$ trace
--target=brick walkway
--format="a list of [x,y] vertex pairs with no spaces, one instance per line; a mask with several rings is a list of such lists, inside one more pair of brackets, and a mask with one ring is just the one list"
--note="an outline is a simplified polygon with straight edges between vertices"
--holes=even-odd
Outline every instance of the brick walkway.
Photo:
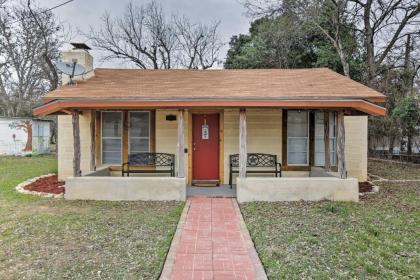
[[202,280],[213,279],[227,279],[231,280],[240,279],[267,279],[259,259],[244,223],[235,199],[225,198],[191,197],[188,201],[169,252],[162,275],[161,279],[182,280],[198,279]]

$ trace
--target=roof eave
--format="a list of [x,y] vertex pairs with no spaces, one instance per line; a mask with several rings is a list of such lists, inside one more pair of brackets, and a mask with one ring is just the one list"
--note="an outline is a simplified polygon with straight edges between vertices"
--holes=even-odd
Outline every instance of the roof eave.
[[63,110],[74,109],[126,109],[147,108],[151,109],[178,108],[201,108],[206,107],[229,108],[278,108],[295,109],[299,108],[306,109],[335,109],[352,108],[373,116],[386,116],[386,109],[382,107],[365,100],[359,99],[354,99],[306,100],[298,99],[300,100],[179,100],[175,101],[167,100],[160,100],[156,101],[148,100],[131,101],[121,100],[117,101],[89,100],[73,100],[55,100],[34,109],[32,113],[36,116],[43,116],[52,114]]

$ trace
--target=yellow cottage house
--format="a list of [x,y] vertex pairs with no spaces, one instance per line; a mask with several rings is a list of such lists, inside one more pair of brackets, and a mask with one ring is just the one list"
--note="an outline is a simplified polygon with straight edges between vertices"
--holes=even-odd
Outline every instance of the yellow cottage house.
[[63,59],[69,61],[76,60],[90,71],[46,95],[42,106],[34,109],[35,116],[58,115],[58,177],[66,181],[66,199],[128,200],[185,200],[187,195],[197,193],[210,195],[225,190],[239,201],[268,201],[319,200],[324,199],[358,201],[358,181],[367,180],[367,143],[368,115],[383,116],[387,112],[379,104],[385,102],[385,96],[378,92],[328,69],[212,70],[153,70],[93,68],[93,60],[87,49],[76,48],[63,53]]

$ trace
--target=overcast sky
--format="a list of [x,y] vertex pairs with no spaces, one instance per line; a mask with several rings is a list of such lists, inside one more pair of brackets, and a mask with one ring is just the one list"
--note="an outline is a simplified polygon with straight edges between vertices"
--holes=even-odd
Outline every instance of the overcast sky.
[[[208,23],[220,20],[221,22],[219,31],[222,39],[226,44],[221,53],[221,59],[224,59],[228,48],[228,43],[231,36],[235,34],[248,32],[250,19],[245,16],[245,10],[238,0],[158,0],[163,7],[167,15],[174,14],[184,15],[197,22]],[[101,15],[107,10],[113,15],[121,15],[125,7],[129,0],[76,0],[53,11],[66,25],[71,25],[73,30],[73,36],[72,41],[79,42],[85,42],[85,38],[77,34],[77,29],[87,32],[90,26],[96,27],[101,24],[100,19]],[[92,51],[95,63],[95,67],[118,67],[122,68],[131,66],[124,63],[116,62],[100,62],[101,53],[96,51]],[[38,0],[37,3],[42,7],[49,8],[66,1],[64,0]],[[133,0],[133,2],[139,5],[149,2],[148,0]]]

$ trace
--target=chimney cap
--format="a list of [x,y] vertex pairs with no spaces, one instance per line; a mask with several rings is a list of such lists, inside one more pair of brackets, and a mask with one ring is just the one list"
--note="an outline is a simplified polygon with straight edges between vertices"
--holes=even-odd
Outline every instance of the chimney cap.
[[87,45],[84,43],[69,43],[76,49],[91,50],[91,48]]

